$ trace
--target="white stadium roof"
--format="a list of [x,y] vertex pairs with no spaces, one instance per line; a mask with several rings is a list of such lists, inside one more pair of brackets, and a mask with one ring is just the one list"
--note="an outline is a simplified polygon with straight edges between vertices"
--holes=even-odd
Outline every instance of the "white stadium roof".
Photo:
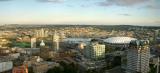
[[133,40],[138,40],[136,38],[126,37],[110,37],[112,38],[105,39],[104,42],[114,44],[127,44],[131,42]]

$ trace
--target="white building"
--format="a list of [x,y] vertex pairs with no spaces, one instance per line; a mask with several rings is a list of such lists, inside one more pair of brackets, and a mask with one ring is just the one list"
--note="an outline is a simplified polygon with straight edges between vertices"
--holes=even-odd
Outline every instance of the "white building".
[[126,37],[111,37],[104,40],[104,42],[111,44],[129,44],[131,42],[129,41],[136,40],[136,38]]
[[42,28],[41,30],[37,30],[36,32],[36,36],[37,38],[42,37],[48,37],[48,31],[47,31]]
[[150,41],[144,40],[134,40],[136,41],[131,41],[129,48],[127,52],[128,52],[127,55],[127,73],[138,73],[136,72],[144,73],[148,73],[149,71],[149,64],[150,54],[150,50],[148,46],[149,42]]
[[3,73],[3,72],[11,70],[13,67],[13,62],[11,61],[8,61],[4,62],[0,62],[0,72],[2,72]]
[[1,56],[0,59],[0,73],[6,73],[6,71],[8,71],[12,70],[13,66],[13,64],[12,59],[13,61],[12,57],[8,56]]
[[105,45],[100,44],[97,42],[91,42],[90,45],[87,46],[84,50],[84,55],[88,58],[94,60],[102,59],[105,58]]
[[104,41],[107,45],[113,47],[111,48],[117,50],[116,48],[120,48],[118,50],[120,50],[124,48],[128,47],[128,46],[130,42],[130,41],[134,40],[138,40],[136,38],[126,37],[111,37],[104,40]]
[[36,48],[36,38],[31,38],[31,48]]
[[44,47],[45,45],[44,41],[42,40],[41,39],[40,47]]
[[64,32],[60,32],[60,42],[63,42],[66,37]]
[[59,42],[60,38],[56,31],[55,32],[53,36],[53,47],[54,51],[59,51]]

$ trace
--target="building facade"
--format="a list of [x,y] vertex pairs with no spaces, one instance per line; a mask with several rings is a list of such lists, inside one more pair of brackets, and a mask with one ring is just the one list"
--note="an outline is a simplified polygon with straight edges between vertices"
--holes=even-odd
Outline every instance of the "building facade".
[[60,38],[57,32],[55,31],[54,35],[53,36],[53,47],[54,51],[58,52],[59,50],[59,38]]
[[36,37],[39,38],[48,37],[48,31],[43,29],[43,27],[41,30],[37,30],[36,33]]
[[149,62],[150,56],[149,41],[147,40],[134,40],[136,41],[131,41],[127,52],[127,73],[138,73],[136,72],[144,73],[148,73],[149,71]]
[[84,54],[86,58],[94,60],[97,60],[105,58],[105,45],[101,44],[100,44],[97,42],[91,42],[91,44],[87,46],[84,50]]
[[36,38],[31,38],[31,48],[36,48]]

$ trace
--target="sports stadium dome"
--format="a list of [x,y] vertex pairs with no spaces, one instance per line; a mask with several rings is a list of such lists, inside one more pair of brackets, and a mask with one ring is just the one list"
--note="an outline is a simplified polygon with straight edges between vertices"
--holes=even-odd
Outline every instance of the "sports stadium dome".
[[110,37],[112,38],[105,39],[104,42],[111,44],[128,44],[133,40],[138,40],[136,38],[126,37]]

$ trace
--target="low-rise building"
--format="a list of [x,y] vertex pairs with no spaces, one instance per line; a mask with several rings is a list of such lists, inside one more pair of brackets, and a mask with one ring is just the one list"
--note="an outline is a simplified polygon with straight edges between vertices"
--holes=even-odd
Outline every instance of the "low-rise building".
[[13,63],[9,58],[5,57],[0,57],[0,72],[4,72],[9,71],[13,68]]
[[48,65],[44,63],[36,63],[33,65],[33,69],[34,73],[43,73],[47,72],[48,68]]

